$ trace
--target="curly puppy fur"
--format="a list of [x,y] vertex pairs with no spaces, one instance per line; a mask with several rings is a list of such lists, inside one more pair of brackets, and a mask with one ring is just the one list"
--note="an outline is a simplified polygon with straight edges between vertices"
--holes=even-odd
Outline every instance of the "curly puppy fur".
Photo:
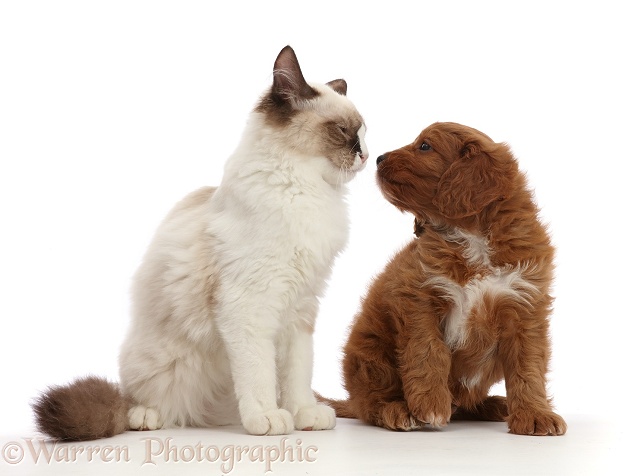
[[[550,351],[548,318],[552,301],[549,291],[553,275],[553,248],[523,175],[508,147],[472,128],[453,123],[436,123],[425,129],[413,143],[378,157],[377,180],[383,194],[396,208],[414,214],[417,238],[400,251],[374,281],[353,324],[344,352],[343,371],[348,401],[325,400],[335,408],[338,416],[353,417],[393,430],[412,430],[428,424],[439,429],[453,418],[507,421],[511,433],[526,435],[563,435],[567,429],[564,420],[553,411],[545,388]],[[487,396],[491,385],[505,378],[507,397]]]

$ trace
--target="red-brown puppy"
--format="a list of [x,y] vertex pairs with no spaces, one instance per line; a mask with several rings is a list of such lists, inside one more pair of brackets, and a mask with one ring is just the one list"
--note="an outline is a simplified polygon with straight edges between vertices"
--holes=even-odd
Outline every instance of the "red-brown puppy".
[[[563,435],[567,429],[564,420],[552,410],[546,390],[546,377],[550,352],[548,321],[552,300],[549,292],[553,275],[553,249],[546,231],[538,218],[538,209],[509,148],[474,129],[454,123],[435,123],[423,131],[413,143],[378,157],[377,179],[383,194],[394,206],[415,216],[417,238],[400,251],[374,281],[355,320],[344,350],[344,380],[350,398],[345,402],[331,402],[341,416],[356,417],[373,424],[395,430],[411,430],[427,424],[442,428],[453,418],[507,420],[510,433],[529,435]],[[490,386],[504,378],[508,397],[487,396]]]

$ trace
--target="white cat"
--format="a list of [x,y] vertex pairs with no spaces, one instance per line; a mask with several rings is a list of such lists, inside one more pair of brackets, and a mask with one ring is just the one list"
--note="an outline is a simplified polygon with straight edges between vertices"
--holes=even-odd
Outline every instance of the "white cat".
[[286,434],[296,429],[331,429],[336,425],[333,409],[317,403],[311,389],[312,367],[312,338],[318,305],[334,260],[347,241],[348,219],[345,201],[346,183],[365,167],[368,154],[364,140],[365,122],[346,96],[346,81],[307,85],[293,50],[287,46],[279,53],[274,66],[273,84],[252,112],[238,148],[227,161],[220,187],[199,189],[177,204],[160,226],[134,279],[132,323],[120,355],[120,387],[98,378],[81,379],[68,386],[50,388],[34,405],[39,429],[53,437],[65,439],[91,439],[109,436],[128,429],[153,429],[180,426],[211,426],[241,423],[250,434]]

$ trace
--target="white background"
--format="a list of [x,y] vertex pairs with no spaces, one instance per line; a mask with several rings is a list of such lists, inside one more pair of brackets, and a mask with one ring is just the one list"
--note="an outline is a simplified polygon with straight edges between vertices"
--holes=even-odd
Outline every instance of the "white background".
[[613,420],[639,412],[633,386],[641,380],[642,204],[643,119],[642,26],[633,1],[464,2],[429,1],[361,2],[270,2],[4,1],[0,8],[0,432],[33,431],[29,401],[47,386],[91,373],[116,379],[118,350],[128,324],[128,285],[157,224],[178,199],[199,186],[219,183],[224,162],[238,142],[249,111],[270,82],[274,58],[285,44],[293,45],[307,80],[320,83],[343,76],[349,84],[348,94],[368,122],[369,167],[350,185],[351,240],[337,263],[318,317],[314,387],[326,396],[343,396],[340,374],[341,347],[368,283],[393,253],[412,237],[412,219],[384,201],[374,182],[376,156],[412,141],[422,128],[436,121],[455,121],[478,128],[496,140],[509,142],[529,178],[558,250],[555,312],[552,317],[553,354],[549,388],[562,415],[585,414]]

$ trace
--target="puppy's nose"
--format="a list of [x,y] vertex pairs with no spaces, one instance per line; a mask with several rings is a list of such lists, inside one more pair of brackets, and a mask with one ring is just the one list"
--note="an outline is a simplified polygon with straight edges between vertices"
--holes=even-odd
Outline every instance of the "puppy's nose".
[[388,154],[384,154],[380,156],[376,159],[376,164],[379,165],[382,161],[386,159]]

